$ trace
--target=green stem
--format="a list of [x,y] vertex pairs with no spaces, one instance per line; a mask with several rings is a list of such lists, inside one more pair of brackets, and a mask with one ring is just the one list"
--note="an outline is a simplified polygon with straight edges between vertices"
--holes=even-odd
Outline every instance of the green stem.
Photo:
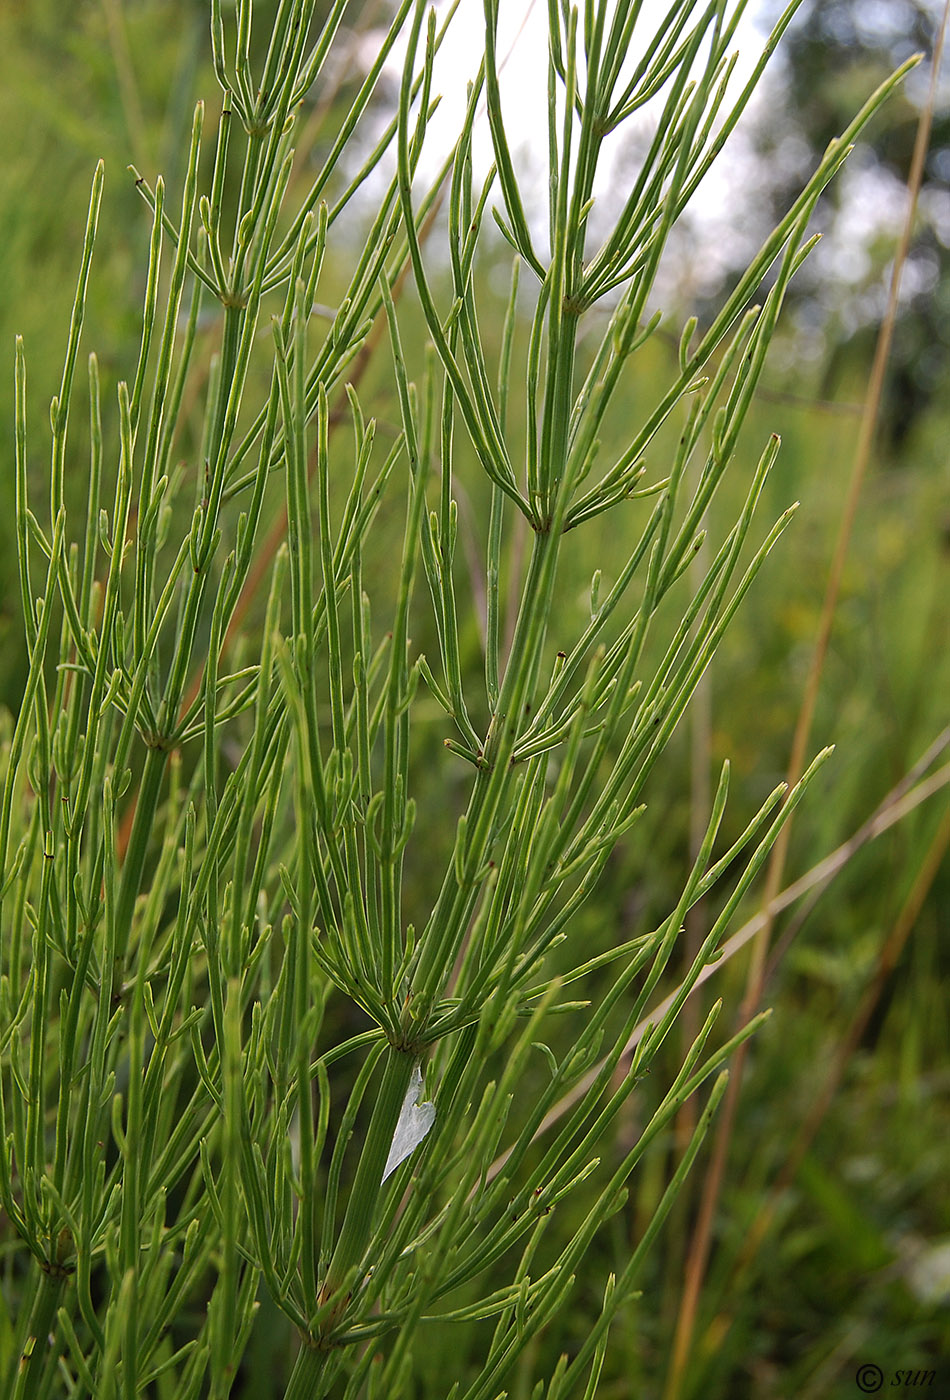
[[15,1383],[9,1400],[34,1400],[45,1392],[45,1387],[41,1387],[52,1354],[47,1339],[54,1329],[56,1313],[61,1301],[65,1277],[44,1272],[35,1295],[28,1326],[28,1332],[19,1361]]
[[116,910],[116,954],[112,978],[113,996],[119,996],[123,979],[135,905],[141,886],[147,852],[154,827],[167,754],[163,749],[149,748],[137,799],[135,814],[123,868]]
[[448,872],[428,929],[421,942],[414,982],[414,998],[407,1011],[418,1029],[424,1026],[438,993],[455,960],[477,893],[476,877],[482,867],[495,834],[499,809],[512,782],[510,760],[520,732],[526,700],[535,682],[556,575],[561,518],[559,511],[555,529],[536,535],[507,667],[484,751],[484,766],[477,775],[466,815],[465,852],[462,863],[467,879],[459,886],[454,869]]
[[[392,1045],[386,1056],[383,1077],[337,1243],[322,1288],[323,1302],[327,1301],[340,1287],[354,1266],[359,1264],[369,1240],[384,1169],[398,1119],[409,1085],[414,1059],[412,1055]],[[335,1311],[326,1325],[327,1330],[336,1323]]]
[[327,1373],[329,1359],[331,1354],[302,1340],[290,1378],[284,1393],[284,1400],[323,1400],[332,1379]]

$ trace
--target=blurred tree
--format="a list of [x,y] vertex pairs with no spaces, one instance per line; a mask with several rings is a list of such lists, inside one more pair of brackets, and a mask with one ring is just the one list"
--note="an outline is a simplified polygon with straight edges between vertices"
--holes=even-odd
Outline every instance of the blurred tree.
[[[784,42],[774,98],[762,112],[753,140],[757,161],[756,198],[763,213],[775,215],[786,207],[789,194],[868,91],[890,71],[916,51],[930,55],[943,6],[938,0],[807,0]],[[867,362],[887,296],[887,271],[906,206],[903,193],[929,70],[923,64],[877,117],[869,144],[853,156],[844,179],[831,186],[818,218],[828,236],[822,249],[794,286],[798,326],[824,344],[824,394],[829,397],[854,361]],[[950,363],[950,109],[936,111],[914,238],[902,282],[902,299],[881,423],[883,445],[895,456],[925,410],[948,388]],[[764,19],[773,20],[781,7],[776,0],[766,0]]]

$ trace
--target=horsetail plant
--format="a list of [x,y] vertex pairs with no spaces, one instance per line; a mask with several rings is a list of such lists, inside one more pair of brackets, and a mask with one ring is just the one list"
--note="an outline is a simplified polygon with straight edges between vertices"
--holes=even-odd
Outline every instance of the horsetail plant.
[[[108,412],[89,356],[89,484],[84,513],[73,517],[75,378],[103,184],[96,169],[61,385],[52,403],[48,519],[30,505],[36,434],[26,426],[26,351],[16,343],[16,525],[28,675],[19,714],[6,731],[0,833],[2,921],[0,1199],[16,1244],[6,1254],[1,1393],[14,1398],[236,1395],[262,1353],[271,1394],[302,1397],[436,1395],[493,1400],[515,1376],[538,1399],[595,1394],[614,1317],[634,1299],[643,1260],[690,1168],[724,1087],[724,1061],[763,1017],[723,1044],[713,1036],[718,1004],[632,1144],[616,1157],[611,1134],[825,752],[792,791],[776,790],[727,852],[717,851],[730,774],[724,767],[704,839],[671,909],[653,932],[591,956],[576,937],[578,915],[619,844],[633,840],[656,767],[733,614],[793,512],[756,537],[754,513],[779,444],[772,438],[749,473],[746,501],[691,595],[687,575],[723,473],[746,471],[737,444],[790,278],[813,246],[806,229],[819,196],[901,73],[882,86],[822,162],[706,329],[685,325],[674,378],[609,461],[601,437],[659,320],[650,300],[667,240],[743,111],[796,6],[790,4],[737,97],[730,49],[743,4],[678,0],[651,36],[635,0],[549,6],[549,202],[546,232],[522,191],[502,102],[497,0],[484,0],[484,51],[452,157],[430,190],[416,188],[445,24],[419,0],[401,0],[321,166],[300,199],[294,133],[333,51],[347,1],[278,0],[262,39],[248,0],[230,18],[211,0],[211,56],[222,95],[209,187],[202,193],[205,109],[196,107],[180,200],[133,171],[152,218],[139,358]],[[532,1374],[535,1340],[559,1320],[593,1240],[622,1204],[629,1174],[688,1097],[707,1092],[696,1131],[632,1254],[599,1283],[603,1303],[585,1338],[547,1374]],[[565,541],[609,512],[630,544],[625,565],[569,639],[557,603]],[[595,236],[591,206],[605,143],[651,101],[657,132],[610,229]],[[732,886],[676,996],[621,1064],[627,1039],[660,997],[686,912],[730,870]],[[377,321],[386,328],[400,427],[386,451],[356,392]],[[501,349],[480,327],[477,253],[490,239],[491,214],[514,253]],[[368,148],[353,137],[401,38],[405,55],[396,114]],[[484,572],[466,581],[457,550],[465,475],[486,512],[473,526]],[[317,301],[344,266],[360,190],[381,191],[330,311]],[[429,343],[415,383],[403,348],[408,316],[423,317]],[[426,242],[444,194],[447,271],[433,272]],[[399,510],[405,518],[398,560],[386,574],[377,540]],[[428,906],[404,879],[448,849]],[[471,146],[486,113],[495,164],[479,186]],[[265,563],[271,578],[255,624],[237,625]],[[680,425],[663,471],[646,465],[668,419]],[[287,541],[268,562],[263,526],[284,510]],[[288,1322],[283,1351],[263,1337],[260,1311]],[[211,314],[218,347],[208,363],[199,329]],[[588,978],[595,1000],[566,1001],[565,987]],[[468,639],[482,598],[485,612],[477,662]],[[423,1381],[441,1344],[442,1379]],[[455,839],[434,839],[451,811]],[[399,295],[409,271],[418,305]]]

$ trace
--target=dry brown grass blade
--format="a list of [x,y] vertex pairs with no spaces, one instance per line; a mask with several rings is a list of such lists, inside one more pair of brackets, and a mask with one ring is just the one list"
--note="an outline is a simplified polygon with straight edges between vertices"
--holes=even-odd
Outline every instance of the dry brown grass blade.
[[[946,810],[936,831],[905,901],[880,950],[874,974],[833,1057],[829,1071],[775,1181],[747,1234],[724,1291],[727,1297],[735,1297],[745,1276],[753,1265],[773,1226],[784,1198],[832,1105],[852,1059],[918,918],[950,845],[950,810]],[[734,1319],[719,1314],[716,1319],[716,1341],[721,1344]]]
[[[759,934],[766,919],[773,919],[814,890],[823,891],[863,847],[896,825],[924,802],[950,785],[950,762],[924,778],[912,782],[908,774],[888,794],[871,817],[834,851],[778,894],[770,906],[763,908],[725,942],[721,956],[702,970],[690,995],[719,973],[723,966]],[[603,1068],[603,1060],[583,1076],[543,1119],[534,1137],[538,1139],[560,1122],[569,1111],[587,1092]],[[678,986],[655,1006],[631,1033],[617,1067],[616,1076],[623,1076],[635,1049],[649,1029],[667,1012],[680,990]],[[948,727],[911,772],[917,774],[950,746],[950,731]],[[506,1150],[493,1162],[485,1179],[494,1181],[510,1155]]]
[[[817,636],[793,739],[787,777],[790,785],[796,783],[804,770],[814,714],[860,496],[869,465],[896,321],[901,277],[908,254],[930,138],[942,54],[950,7],[948,0],[935,41],[928,98],[921,111],[907,184],[907,211],[893,265],[885,315],[879,331],[856,442],[846,500],[831,565]],[[718,1124],[688,1258],[664,1400],[677,1400],[693,1342],[698,1303],[710,1251],[713,1219],[720,1195],[735,1119],[748,1041],[738,1049]],[[744,1024],[756,1013],[761,999],[774,914],[767,914],[753,945],[743,1001],[739,1013],[739,1024]],[[783,880],[792,826],[790,820],[780,832],[767,869],[764,909],[770,911]]]

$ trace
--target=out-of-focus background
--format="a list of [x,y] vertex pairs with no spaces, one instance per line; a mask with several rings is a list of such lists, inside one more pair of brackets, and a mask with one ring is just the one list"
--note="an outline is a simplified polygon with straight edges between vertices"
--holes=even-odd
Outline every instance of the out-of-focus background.
[[[668,1367],[703,1174],[702,1164],[652,1259],[642,1304],[617,1324],[619,1340],[599,1397],[820,1397],[853,1395],[859,1365],[937,1374],[929,1393],[950,1394],[950,876],[946,788],[857,852],[829,887],[797,904],[777,922],[765,999],[776,1011],[749,1056],[686,1367],[674,1387]],[[799,275],[740,452],[751,463],[774,430],[784,443],[761,510],[765,520],[799,499],[801,510],[743,607],[663,771],[651,784],[648,813],[581,918],[592,951],[654,927],[673,902],[710,784],[724,757],[732,758],[737,826],[784,775],[844,503],[862,406],[906,202],[905,182],[929,73],[922,64],[880,116],[817,212],[824,241]],[[221,98],[210,65],[207,0],[0,0],[0,365],[0,656],[0,706],[16,711],[26,669],[14,561],[13,336],[22,333],[27,350],[31,485],[43,501],[49,399],[57,389],[93,168],[104,157],[107,177],[83,345],[98,352],[106,399],[136,365],[150,221],[127,165],[178,195],[194,100],[202,95],[213,117]],[[861,495],[814,720],[811,748],[838,746],[796,823],[785,880],[798,879],[859,830],[950,722],[950,105],[945,83],[938,103],[869,475]],[[631,415],[648,406],[667,376],[684,318],[707,317],[827,145],[880,80],[913,51],[932,51],[937,0],[806,0],[710,192],[678,237],[663,279],[665,326],[640,357]],[[350,5],[333,88],[312,95],[301,140],[311,162],[327,149],[390,0]],[[607,1269],[626,1254],[662,1190],[677,1143],[673,1134],[646,1158],[631,1197],[590,1260],[591,1296],[577,1306],[578,1329]],[[592,569],[616,574],[625,541],[612,533],[575,532],[564,575],[565,626],[583,618]],[[482,324],[500,340],[510,250],[487,233],[480,261]],[[539,3],[508,6],[508,79],[534,66]],[[399,415],[383,366],[369,366],[360,393],[385,432]],[[463,533],[474,555],[483,534],[484,488],[461,468]],[[71,505],[81,509],[88,452],[78,411],[66,463]],[[730,1019],[741,1001],[747,968],[736,956],[705,991],[724,996]],[[743,54],[757,50],[779,6],[758,0],[741,29]],[[509,99],[516,146],[530,180],[532,117]],[[420,809],[439,812],[438,772],[420,765]],[[619,187],[636,167],[636,139],[617,150],[610,180]],[[714,507],[720,526],[737,512],[745,469]],[[366,571],[385,591],[389,552],[382,545]],[[428,876],[423,861],[407,896],[424,906]],[[322,298],[332,302],[335,270],[331,246]],[[446,839],[433,817],[429,864]],[[472,623],[467,662],[477,668],[477,631]],[[400,313],[414,324],[409,292]],[[214,317],[202,331],[213,349]]]

